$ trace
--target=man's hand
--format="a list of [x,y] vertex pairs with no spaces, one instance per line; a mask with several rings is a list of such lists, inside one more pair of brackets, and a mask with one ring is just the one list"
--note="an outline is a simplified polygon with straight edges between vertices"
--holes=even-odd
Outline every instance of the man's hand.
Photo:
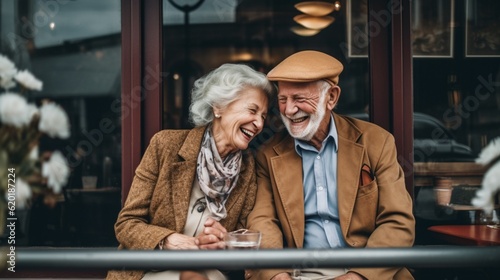
[[281,272],[283,273],[280,273],[271,278],[271,280],[292,280],[291,276],[286,272]]
[[224,238],[227,232],[227,230],[217,221],[209,217],[204,224],[205,228],[204,228],[202,233],[197,236],[195,240],[195,244],[201,249],[224,249],[225,247]]
[[175,250],[198,249],[198,247],[196,243],[195,244],[195,239],[196,238],[185,235],[177,233],[172,233],[174,234],[169,235],[165,241],[164,248],[165,249],[171,250]]
[[334,278],[334,280],[365,280],[367,279],[358,274],[354,272],[348,272],[345,274]]

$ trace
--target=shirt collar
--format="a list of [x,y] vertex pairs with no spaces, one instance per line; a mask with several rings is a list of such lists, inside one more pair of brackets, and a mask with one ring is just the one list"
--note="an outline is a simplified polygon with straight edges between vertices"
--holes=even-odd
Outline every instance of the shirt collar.
[[[337,151],[338,153],[338,135],[335,123],[333,116],[331,113],[330,120],[329,134],[326,136],[322,143],[322,150],[328,142],[329,141],[333,141],[333,147],[336,153]],[[315,151],[317,150],[313,147],[313,146],[306,142],[302,140],[294,139],[296,153],[301,156],[302,152],[300,151],[304,149]]]

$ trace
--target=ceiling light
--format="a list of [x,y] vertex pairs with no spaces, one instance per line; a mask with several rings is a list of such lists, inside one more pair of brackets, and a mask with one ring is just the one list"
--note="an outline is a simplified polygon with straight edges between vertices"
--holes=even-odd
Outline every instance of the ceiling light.
[[307,15],[306,14],[302,14],[294,17],[294,20],[301,25],[307,28],[312,29],[322,29],[326,27],[331,24],[334,20],[334,18],[330,16],[324,16],[320,17]]
[[335,11],[339,11],[341,7],[341,5],[340,1],[335,1],[334,4],[335,8],[334,9]]
[[320,32],[322,30],[320,29],[312,29],[306,28],[302,26],[294,26],[290,28],[291,31],[300,36],[305,36],[305,37],[309,36],[313,36]]
[[313,16],[325,16],[331,13],[337,7],[332,3],[317,1],[308,1],[306,2],[302,2],[295,5],[295,8],[300,11],[306,14]]

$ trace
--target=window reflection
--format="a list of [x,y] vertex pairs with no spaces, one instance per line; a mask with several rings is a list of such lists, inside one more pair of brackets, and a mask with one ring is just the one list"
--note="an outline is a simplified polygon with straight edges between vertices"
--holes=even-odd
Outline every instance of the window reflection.
[[[425,228],[435,224],[469,224],[479,222],[476,218],[481,211],[472,206],[471,201],[481,184],[486,167],[474,163],[482,149],[491,141],[500,135],[500,66],[500,54],[498,47],[495,52],[489,47],[494,45],[492,38],[498,38],[498,29],[491,28],[500,24],[498,17],[493,16],[499,7],[498,1],[480,0],[443,0],[439,1],[423,0],[414,0],[413,5],[413,26],[426,27],[413,34],[419,36],[419,40],[413,42],[418,51],[413,60],[414,108],[415,113],[427,116],[424,123],[415,114],[414,125],[415,181],[417,228],[417,243],[433,242]],[[458,207],[437,207],[433,189],[442,179],[450,180],[453,187],[451,204]],[[432,39],[441,36],[441,40],[433,40],[435,47],[440,42],[447,46],[445,55],[438,52],[433,55],[428,47],[425,54],[422,50],[426,41],[422,38]],[[425,16],[431,16],[437,20],[422,22]],[[437,24],[431,34],[424,34],[432,27],[433,21]],[[434,9],[426,9],[429,5],[437,7]],[[441,33],[443,25],[447,30]],[[483,44],[488,40],[490,44]]]
[[[500,94],[497,81],[500,76],[500,55],[471,56],[467,53],[467,49],[463,39],[467,36],[466,28],[465,15],[473,13],[477,16],[478,8],[488,9],[487,14],[491,7],[486,8],[485,1],[477,1],[477,5],[465,5],[465,1],[456,1],[455,6],[449,4],[455,1],[437,1],[441,4],[436,11],[445,14],[441,16],[436,15],[437,19],[450,14],[450,9],[455,9],[457,15],[457,21],[448,23],[455,35],[450,38],[455,41],[451,43],[453,58],[434,58],[426,56],[420,56],[414,59],[414,99],[415,111],[427,114],[439,120],[455,137],[456,141],[468,146],[476,156],[487,143],[500,134],[500,114],[498,114],[500,107],[499,98]],[[421,0],[414,2],[416,7],[435,2]],[[473,23],[480,23],[479,17],[474,17],[468,22]],[[498,31],[490,31],[492,37]],[[484,36],[488,37],[488,31],[485,31]],[[449,3],[444,6],[441,2]],[[420,10],[415,8],[414,13]]]
[[[283,1],[227,1],[205,0],[199,8],[191,11],[187,22],[182,17],[183,13],[174,7],[169,0],[163,0],[163,24],[164,66],[169,76],[164,80],[163,99],[163,128],[190,128],[187,118],[190,90],[195,79],[224,63],[245,63],[265,73],[286,57],[299,50],[312,49],[322,51],[337,57],[345,66],[339,84],[342,88],[342,97],[336,111],[342,113],[364,112],[369,103],[368,92],[368,57],[358,58],[347,57],[346,48],[346,9],[341,9],[330,14],[336,18],[334,22],[313,36],[303,37],[294,33],[292,28],[298,24],[292,19],[302,13],[294,7],[295,2]],[[277,129],[278,125],[268,123],[267,129],[270,133],[263,132],[263,135],[269,135]],[[183,84],[182,74],[175,74],[182,69],[189,69]],[[268,120],[272,120],[278,110],[271,110]],[[186,4],[193,5],[198,1],[192,0]]]
[[[42,91],[28,95],[31,102],[53,101],[61,105],[69,116],[71,127],[71,137],[66,140],[57,140],[44,136],[40,141],[40,152],[59,150],[65,155],[71,169],[71,175],[61,195],[34,197],[29,210],[22,218],[22,231],[17,234],[16,245],[85,246],[116,246],[113,225],[120,207],[121,149],[120,101],[121,83],[121,17],[119,0],[30,1],[1,0],[0,4],[1,18],[1,53],[7,56],[22,69],[28,69],[44,83]],[[83,189],[82,180],[83,175],[97,176],[96,189]]]

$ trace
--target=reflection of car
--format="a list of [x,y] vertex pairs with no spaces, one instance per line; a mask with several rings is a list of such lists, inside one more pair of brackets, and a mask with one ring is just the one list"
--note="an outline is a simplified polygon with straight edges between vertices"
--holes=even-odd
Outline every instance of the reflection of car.
[[[414,113],[414,162],[421,162],[429,161],[438,162],[449,162],[474,161],[477,155],[474,154],[470,147],[457,142],[451,131],[444,126],[439,120],[429,115],[421,113]],[[364,113],[356,113],[354,114],[348,114],[349,116],[367,121],[368,119],[368,114]]]

